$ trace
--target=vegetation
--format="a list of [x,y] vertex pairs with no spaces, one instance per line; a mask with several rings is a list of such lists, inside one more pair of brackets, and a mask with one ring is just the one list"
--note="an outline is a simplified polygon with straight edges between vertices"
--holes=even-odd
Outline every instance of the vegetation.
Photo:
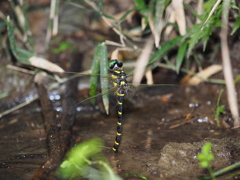
[[122,179],[118,177],[112,170],[101,152],[103,145],[103,143],[101,139],[97,138],[94,138],[87,141],[79,143],[74,147],[67,153],[67,157],[62,163],[59,168],[56,175],[62,179],[70,179],[83,178],[83,177],[91,179],[99,179],[114,180],[118,180]]
[[[214,159],[214,155],[211,151],[212,146],[211,142],[207,142],[203,145],[202,150],[202,152],[201,153],[197,155],[197,157],[199,161],[199,163],[202,168],[206,168],[209,172],[210,176],[208,176],[201,178],[201,180],[212,179],[217,179],[216,177],[225,173],[227,173],[239,167],[240,166],[240,162],[238,162],[234,164],[224,168],[216,172],[213,172],[211,165],[211,161]],[[232,178],[238,175],[240,173],[238,172],[236,173],[231,175]]]
[[221,90],[218,97],[217,102],[217,106],[215,112],[215,120],[217,124],[218,127],[220,127],[220,124],[219,117],[221,114],[225,114],[224,108],[225,106],[224,105],[220,105],[220,101],[223,90]]
[[[79,1],[70,0],[66,3],[94,13],[111,28],[118,37],[119,41],[110,39],[98,40],[98,44],[93,58],[92,73],[106,75],[107,73],[108,47],[114,47],[111,53],[111,58],[119,58],[122,52],[128,51],[137,55],[137,62],[136,72],[143,72],[136,77],[135,81],[139,83],[144,74],[145,69],[160,67],[172,69],[178,74],[183,73],[198,77],[202,81],[227,85],[227,89],[230,109],[234,120],[234,127],[240,127],[239,118],[238,107],[231,67],[227,41],[229,24],[233,27],[230,31],[232,36],[239,31],[240,21],[239,9],[234,1],[208,0],[199,5],[192,1],[189,5],[177,0],[153,0],[147,3],[143,0],[134,0],[134,6],[124,12],[118,17],[108,14],[104,10],[104,0],[94,1],[85,0]],[[37,71],[42,70],[50,72],[64,72],[64,70],[57,65],[35,54],[33,40],[30,29],[29,21],[27,17],[27,4],[23,3],[17,4],[10,0],[11,5],[15,12],[16,22],[9,16],[1,13],[0,30],[7,28],[8,38],[8,42],[1,36],[2,46],[9,57],[21,64],[26,65]],[[102,156],[101,151],[102,141],[98,139],[93,139],[77,145],[68,153],[67,158],[62,164],[57,174],[63,179],[81,177],[87,177],[88,172],[93,172],[104,179],[121,179],[113,173],[105,159],[98,159],[99,155]],[[203,69],[202,64],[215,58],[220,48],[217,43],[208,48],[208,43],[216,40],[211,40],[212,35],[221,42],[221,49],[223,61],[223,66],[225,74],[225,79],[211,79],[210,76],[202,76],[197,73]],[[212,179],[223,172],[216,173],[212,171],[210,161],[215,157],[211,152],[211,143],[207,142],[202,149],[202,153],[198,155],[201,167],[208,169]],[[46,44],[49,49],[51,40],[51,35],[56,35],[57,24],[59,9],[59,1],[52,1],[51,15],[46,40]],[[220,126],[219,119],[219,115],[224,113],[224,105],[220,105],[221,91],[217,101],[217,108],[215,112],[215,118],[218,126]],[[62,42],[59,47],[51,51],[54,53],[59,53],[72,48],[72,44]],[[134,24],[127,29],[124,24],[128,21],[128,18],[134,18],[135,15],[141,18],[141,24]],[[97,80],[96,76],[92,76],[91,83],[91,96],[95,96]],[[107,92],[108,83],[103,77],[101,82],[102,92]],[[222,171],[225,172],[229,169],[239,167],[239,162],[234,165],[226,168]],[[193,7],[198,7],[194,9],[201,9],[202,12],[188,11]],[[190,67],[194,67],[199,70],[193,73]],[[8,96],[8,93],[1,93],[1,98]],[[108,104],[108,100],[104,98],[105,104]],[[216,34],[221,30],[220,37]],[[9,41],[10,51],[7,47]],[[143,179],[146,177],[138,176]],[[206,53],[202,55],[203,50]],[[231,18],[231,22],[227,21]]]
[[203,168],[209,169],[208,170],[212,179],[216,179],[214,175],[213,177],[213,171],[211,167],[211,160],[215,159],[214,158],[214,156],[211,152],[211,146],[212,146],[210,142],[206,142],[203,146],[202,148],[202,152],[201,153],[197,155],[197,157],[200,162],[200,166]]

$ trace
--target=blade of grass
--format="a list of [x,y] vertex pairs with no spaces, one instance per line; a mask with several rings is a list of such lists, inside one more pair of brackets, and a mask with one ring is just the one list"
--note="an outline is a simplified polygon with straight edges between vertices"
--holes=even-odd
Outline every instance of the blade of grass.
[[220,123],[219,118],[220,114],[225,113],[224,109],[224,105],[220,105],[220,100],[222,95],[223,89],[221,89],[219,93],[219,95],[217,101],[217,106],[215,112],[215,120],[217,124],[218,127],[220,127]]
[[213,14],[218,6],[221,2],[223,0],[218,0],[214,5],[211,11],[208,16],[208,17],[202,26],[201,31],[203,29],[205,25]]
[[240,13],[236,18],[236,20],[232,30],[231,35],[233,35],[240,27]]
[[176,45],[182,41],[183,37],[181,36],[177,36],[177,37],[171,40],[166,43],[157,51],[156,51],[150,59],[148,63],[148,66],[152,66],[150,65],[152,64],[159,59],[169,50]]
[[186,53],[187,43],[185,42],[183,43],[182,43],[178,50],[176,61],[176,70],[177,74],[178,74],[184,58]]
[[[219,176],[220,175],[231,171],[239,167],[240,167],[240,162],[236,162],[238,163],[233,164],[218,171],[213,173],[212,175],[215,177]],[[212,178],[209,176],[201,178],[201,180],[205,180],[210,179]]]
[[129,14],[136,10],[136,8],[133,8],[129,10],[125,13],[123,15],[118,21],[120,23],[124,21]]
[[103,0],[99,0],[99,1],[98,5],[100,14],[104,13],[103,12]]
[[140,174],[132,172],[125,174],[125,176],[126,178],[130,176],[136,176],[142,179],[143,180],[148,180],[148,178]]
[[32,52],[33,48],[33,43],[32,34],[30,28],[28,17],[27,10],[28,7],[25,5],[28,3],[23,3],[23,1],[20,1],[15,3],[14,1],[10,1],[10,3],[15,13],[17,20],[19,26],[23,35],[22,39],[25,44]]
[[13,108],[7,110],[1,113],[0,114],[0,118],[1,118],[6,115],[12,112],[14,112],[14,111],[19,109],[31,103],[35,100],[38,99],[38,95],[34,95],[31,100],[29,100],[18,105],[13,107]]
[[134,3],[139,12],[143,15],[146,16],[146,14],[148,11],[147,5],[146,4],[144,0],[134,0]]
[[14,28],[12,24],[9,16],[7,16],[7,25],[8,37],[11,51],[16,59],[17,59],[17,51],[16,44],[14,36]]
[[165,24],[166,24],[163,20],[163,13],[165,0],[159,0],[157,1],[150,1],[149,6],[148,4],[149,8],[148,8],[150,12],[148,14],[147,19],[151,30],[154,37],[155,43],[155,45],[158,49],[160,40],[162,30]]
[[8,92],[4,92],[6,93],[1,93],[0,95],[0,99],[2,99],[10,95],[9,94]]

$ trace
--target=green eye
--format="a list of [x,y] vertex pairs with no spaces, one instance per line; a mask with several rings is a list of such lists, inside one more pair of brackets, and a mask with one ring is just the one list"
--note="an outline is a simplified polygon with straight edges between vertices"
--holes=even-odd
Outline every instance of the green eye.
[[108,65],[111,70],[115,65],[116,63],[117,65],[117,60],[112,60],[108,63],[110,64]]
[[110,67],[114,65],[112,64],[116,64],[114,62],[110,62],[108,66]]
[[112,69],[115,67],[116,64],[118,68],[121,68],[123,65],[122,61],[120,61],[116,59],[112,60],[109,62],[109,68]]

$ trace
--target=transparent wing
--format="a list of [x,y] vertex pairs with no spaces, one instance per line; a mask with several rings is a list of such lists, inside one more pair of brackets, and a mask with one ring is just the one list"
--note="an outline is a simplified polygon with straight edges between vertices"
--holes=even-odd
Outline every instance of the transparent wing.
[[104,92],[100,93],[96,95],[85,99],[79,102],[72,107],[71,110],[72,111],[80,112],[83,111],[85,112],[89,110],[89,111],[93,111],[98,110],[102,112],[106,112],[107,115],[109,113],[105,111],[106,105],[107,104],[104,104],[103,96],[107,97],[109,99],[109,103],[107,105],[108,107],[106,108],[111,108],[116,106],[117,102],[117,99],[116,94],[117,88],[115,87],[113,87],[108,90]]
[[153,103],[160,103],[163,101],[167,101],[173,96],[175,91],[177,91],[182,88],[178,85],[170,84],[162,84],[148,85],[142,84],[137,87],[135,87],[130,84],[125,96],[125,101],[127,101],[131,102],[133,107],[138,108],[146,106]]
[[[139,85],[138,87],[134,87],[131,83],[128,83],[128,87],[125,94],[124,101],[123,105],[124,109],[138,108],[146,106],[152,103],[152,101],[156,102],[160,102],[166,100],[171,97],[174,93],[174,91],[180,88],[180,86],[171,84],[166,84],[144,85]],[[115,87],[112,87],[112,80],[109,80],[109,89],[103,92],[93,96],[85,99],[79,102],[71,108],[71,111],[81,112],[82,111],[89,111],[99,110],[104,113],[104,106],[113,110],[115,110],[117,105],[117,100],[116,91],[119,90]],[[74,78],[79,77],[79,89],[89,88],[89,78],[93,76],[100,78],[100,74],[77,73],[69,78]],[[109,100],[108,104],[103,105],[103,96],[107,97]],[[111,79],[110,75],[102,75],[102,78]],[[128,81],[132,80],[132,75],[128,75]],[[96,87],[100,87],[100,85],[96,83]]]
[[[126,90],[125,96],[124,97],[123,108],[128,110],[136,108],[141,108],[147,106],[152,105],[152,103],[160,103],[163,101],[167,101],[174,95],[174,91],[178,90],[180,87],[176,85],[140,85],[140,86],[136,88],[130,85],[129,86]],[[74,105],[71,109],[71,111],[75,111],[80,113],[84,111],[85,112],[90,111],[88,112],[97,111],[105,112],[102,97],[103,96],[107,95],[109,100],[109,108],[111,112],[116,113],[117,101],[117,97],[116,93],[118,89],[117,87],[112,87],[114,88],[111,88],[107,91],[85,99],[81,101]]]

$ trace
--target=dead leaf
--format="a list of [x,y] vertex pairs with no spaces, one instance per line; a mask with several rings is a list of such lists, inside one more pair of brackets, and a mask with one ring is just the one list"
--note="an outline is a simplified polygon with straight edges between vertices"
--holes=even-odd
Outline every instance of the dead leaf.
[[30,59],[29,57],[29,61],[32,66],[46,70],[52,72],[57,72],[61,73],[65,72],[62,68],[55,64],[45,59],[39,57],[33,56]]
[[183,4],[183,0],[172,0],[172,4],[175,12],[174,15],[175,13],[175,18],[179,28],[180,35],[185,35],[186,31],[186,22],[184,9]]
[[198,73],[197,72],[196,76],[192,77],[188,82],[189,85],[196,85],[200,84],[203,80],[208,78],[214,74],[215,74],[222,70],[222,65],[218,65],[214,64],[215,65],[212,65],[204,69]]
[[152,37],[150,37],[147,41],[142,51],[142,52],[138,58],[136,62],[136,66],[134,72],[133,84],[137,86],[138,85],[139,85],[141,81],[145,71],[145,68],[151,56],[151,54],[153,47],[153,41],[154,41]]

